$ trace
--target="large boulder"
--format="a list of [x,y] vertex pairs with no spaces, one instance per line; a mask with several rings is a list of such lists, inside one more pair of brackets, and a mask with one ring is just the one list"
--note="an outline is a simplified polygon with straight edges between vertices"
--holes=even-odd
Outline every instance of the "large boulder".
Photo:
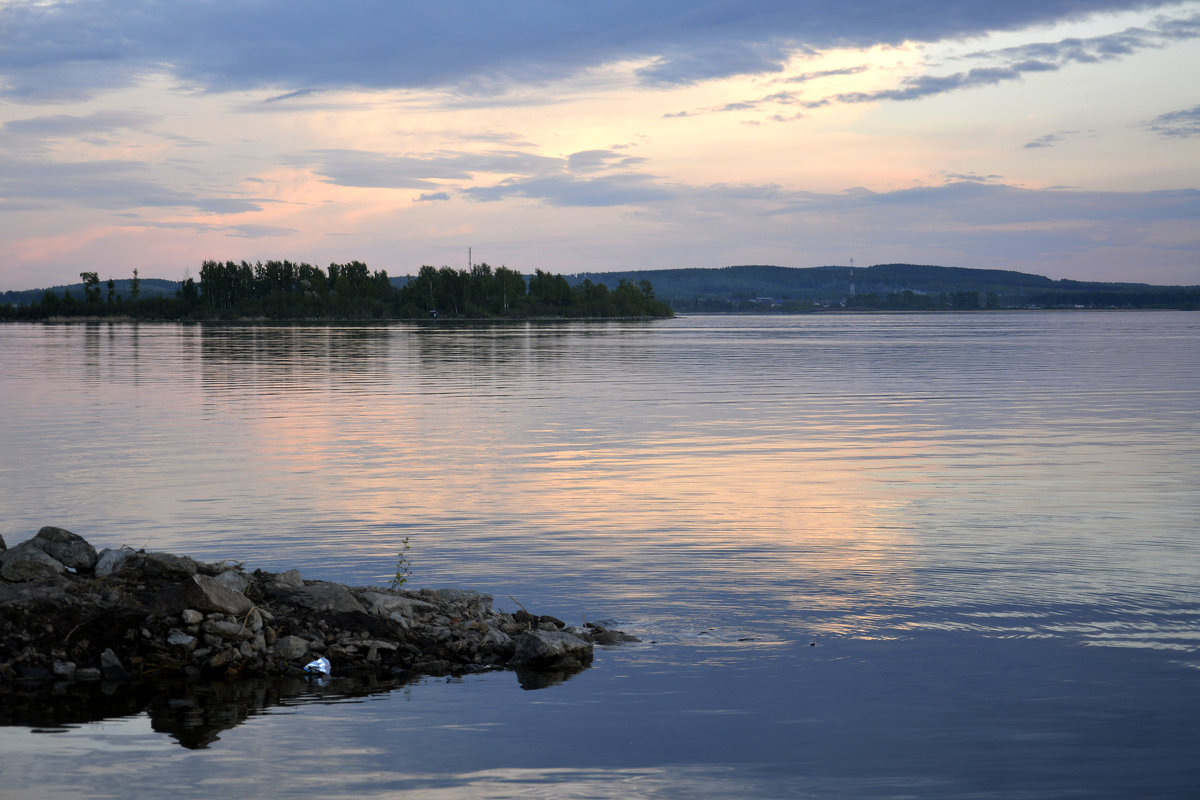
[[253,603],[243,594],[228,587],[213,577],[201,574],[195,574],[158,594],[155,604],[160,613],[180,614],[187,609],[198,609],[206,611],[238,615],[245,614],[253,607]]
[[0,578],[13,582],[23,582],[52,580],[66,571],[66,566],[61,562],[34,545],[31,539],[0,553]]
[[350,612],[365,613],[366,609],[354,596],[348,587],[335,583],[320,581],[313,581],[299,587],[293,588],[275,585],[268,588],[268,594],[274,598],[316,612]]
[[593,647],[591,643],[579,637],[564,631],[550,630],[530,630],[522,633],[514,640],[514,653],[509,663],[510,667],[521,669],[532,669],[552,667],[566,661],[575,660],[583,667],[592,661]]
[[78,570],[92,570],[96,565],[98,558],[96,549],[80,536],[64,529],[52,526],[45,526],[29,541],[36,547],[67,567]]

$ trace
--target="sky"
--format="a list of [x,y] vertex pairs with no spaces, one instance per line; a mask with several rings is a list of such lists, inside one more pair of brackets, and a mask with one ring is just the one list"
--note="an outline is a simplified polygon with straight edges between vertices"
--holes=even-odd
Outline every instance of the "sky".
[[357,259],[393,275],[413,274],[423,265],[465,267],[472,261],[554,273],[764,264],[794,267],[898,262],[1017,270],[1060,278],[1200,285],[1200,3],[1109,0],[731,0],[693,1],[445,0],[441,3],[172,0],[0,0],[0,291],[76,283],[84,270],[111,277],[197,278],[202,261],[288,259],[320,265]]

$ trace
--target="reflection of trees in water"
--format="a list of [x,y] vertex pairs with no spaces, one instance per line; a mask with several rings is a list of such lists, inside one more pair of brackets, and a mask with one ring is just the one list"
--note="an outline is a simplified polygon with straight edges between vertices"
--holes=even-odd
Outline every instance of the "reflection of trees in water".
[[148,713],[153,731],[170,735],[187,749],[202,749],[220,738],[220,734],[273,707],[317,703],[329,703],[387,692],[413,682],[415,678],[383,681],[354,678],[311,679],[300,676],[270,679],[245,679],[234,683],[212,682],[161,681],[132,683],[71,683],[25,690],[7,689],[0,696],[0,724],[28,727],[44,733],[70,726]]

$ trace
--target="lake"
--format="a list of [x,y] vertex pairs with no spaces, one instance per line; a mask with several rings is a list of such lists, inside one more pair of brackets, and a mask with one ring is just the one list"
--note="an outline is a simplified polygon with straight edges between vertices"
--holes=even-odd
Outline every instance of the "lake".
[[[598,651],[594,667],[557,686],[524,691],[510,672],[422,680],[385,690],[338,684],[258,687],[249,699],[136,704],[83,720],[55,711],[38,724],[0,726],[0,796],[15,798],[413,797],[418,798],[1194,798],[1200,787],[1200,315],[1182,312],[1019,312],[923,315],[699,316],[662,321],[336,326],[97,324],[0,326],[0,532],[10,547],[49,524],[71,529],[99,547],[135,546],[354,584],[386,584],[407,536],[413,586],[476,588],[494,595],[497,607],[614,624],[643,642]],[[206,715],[204,747],[181,747],[185,713]]]

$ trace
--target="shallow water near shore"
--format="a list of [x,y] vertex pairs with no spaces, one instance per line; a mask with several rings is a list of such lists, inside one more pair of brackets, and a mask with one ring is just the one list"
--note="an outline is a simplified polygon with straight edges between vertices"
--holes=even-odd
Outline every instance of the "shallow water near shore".
[[355,326],[0,325],[1,533],[10,547],[48,523],[72,529],[99,547],[131,545],[355,584],[387,583],[406,536],[415,586],[459,586],[493,593],[500,608],[614,623],[646,641],[598,651],[595,666],[561,685],[526,692],[510,672],[432,680],[365,695],[317,687],[253,709],[200,750],[185,749],[144,710],[87,723],[0,729],[0,795],[16,797],[576,797],[1194,797],[1200,783],[1200,423],[1200,316],[1180,312],[685,318],[656,322]]

